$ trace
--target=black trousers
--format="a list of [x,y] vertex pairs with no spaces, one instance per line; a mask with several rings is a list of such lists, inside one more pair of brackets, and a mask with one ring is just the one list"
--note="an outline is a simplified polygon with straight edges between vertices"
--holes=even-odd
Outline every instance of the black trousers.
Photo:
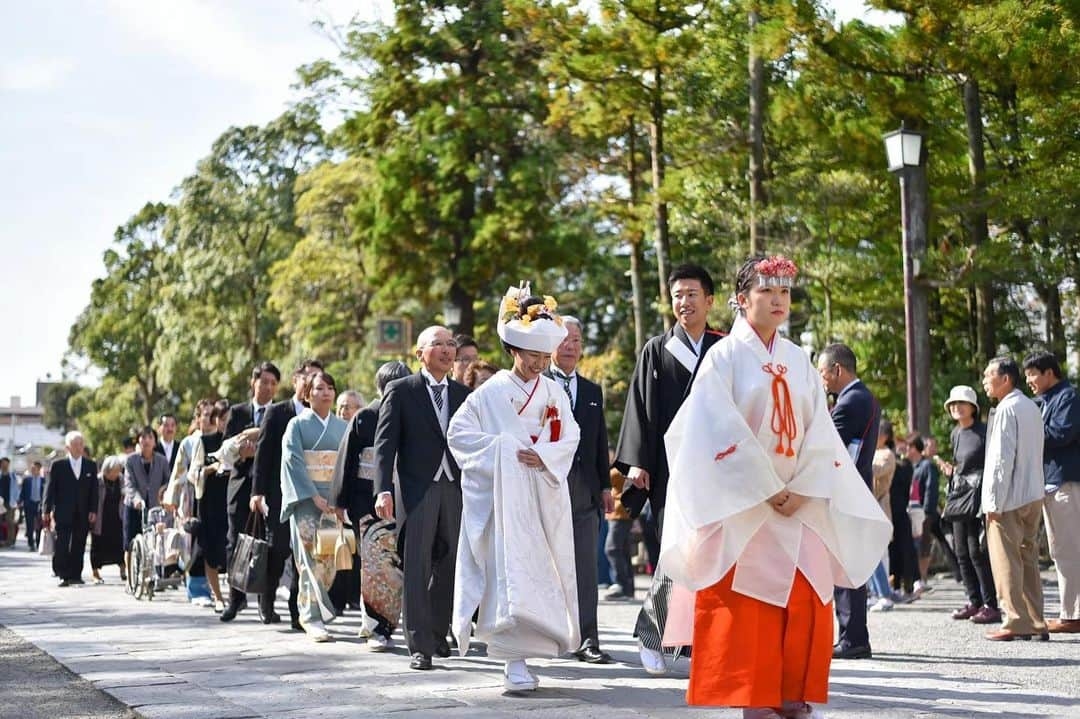
[[[274,523],[272,527],[267,528],[267,540],[271,545],[268,560],[266,589],[260,597],[260,611],[264,617],[269,617],[273,612],[277,589],[285,569],[286,563],[292,559],[292,551],[288,542],[289,524]],[[297,600],[298,594],[298,574],[293,566],[288,603],[289,614],[292,621],[297,622],[299,617]],[[286,537],[283,543],[281,536]]]
[[890,569],[893,577],[893,589],[911,593],[919,573],[916,550],[912,534],[912,527],[905,509],[899,512],[893,511],[893,522],[894,528],[893,539],[889,546]]
[[958,583],[962,581],[962,575],[957,555],[952,546],[948,542],[943,530],[942,522],[939,516],[935,515],[927,515],[924,525],[924,534],[922,541],[929,551],[930,539],[927,535],[928,534],[938,541],[951,567],[955,579]]
[[598,567],[597,563],[599,528],[599,515],[594,507],[573,514],[573,526],[580,632],[582,641],[581,648],[591,647],[599,649],[597,612],[598,596]]
[[[226,541],[226,567],[230,562],[237,543],[238,536],[245,528],[250,515],[250,509],[247,502],[237,503],[234,511],[228,513],[228,531]],[[230,584],[230,604],[237,605],[246,599],[246,593],[235,589]]]
[[834,603],[839,625],[839,631],[838,644],[844,647],[861,647],[870,645],[867,626],[867,590],[865,585],[854,589],[837,587],[834,591]]
[[25,522],[25,527],[28,544],[31,548],[36,548],[39,543],[41,531],[41,523],[39,515],[40,502],[30,502],[28,501],[24,503],[23,511]]
[[462,495],[459,483],[447,481],[445,475],[440,481],[432,483],[419,503],[406,516],[399,539],[399,552],[402,556],[404,577],[403,604],[404,633],[410,653],[419,653],[429,657],[433,655],[438,642],[445,641],[450,627],[454,589],[454,575],[462,508]]
[[52,560],[53,571],[59,579],[71,581],[80,580],[83,571],[87,537],[90,529],[88,523],[84,522],[71,525],[57,525],[54,553]]
[[976,607],[988,606],[996,609],[998,605],[995,587],[983,530],[983,523],[981,517],[976,517],[952,522],[956,556],[969,602]]

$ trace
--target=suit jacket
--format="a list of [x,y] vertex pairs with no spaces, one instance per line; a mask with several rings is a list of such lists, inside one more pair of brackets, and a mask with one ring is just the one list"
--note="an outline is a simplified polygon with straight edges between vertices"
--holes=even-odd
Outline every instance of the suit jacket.
[[[384,491],[393,494],[393,483],[395,464],[397,469],[405,515],[417,506],[432,483],[445,455],[456,487],[460,488],[460,469],[448,449],[447,441],[434,408],[424,375],[419,373],[394,381],[388,385],[381,405],[375,439],[375,461],[376,465],[375,496]],[[451,418],[464,401],[469,392],[468,388],[448,377],[448,410]]]
[[[599,385],[577,374],[577,398],[572,411],[581,433],[577,451],[568,478],[572,506],[575,513],[584,510],[597,510],[602,507],[602,492],[610,487],[608,451],[609,445],[604,410],[603,392]],[[561,384],[548,369],[545,374]]]
[[133,454],[127,458],[123,477],[124,499],[124,505],[132,508],[137,497],[141,497],[144,501],[147,508],[158,507],[158,493],[161,488],[167,486],[169,479],[169,466],[164,454],[155,452],[152,456],[149,475],[145,470],[144,461],[140,453]]
[[[282,441],[288,422],[296,416],[293,396],[287,399],[273,404],[264,413],[252,467],[252,485],[254,494],[264,496],[269,509],[267,524],[270,529],[276,528],[279,523],[282,496],[281,487]],[[276,532],[275,537],[275,546],[278,541],[277,537],[283,537],[281,547],[288,545],[288,532]]]
[[18,501],[24,504],[31,503],[31,487],[32,483],[36,482],[40,483],[38,495],[39,504],[44,498],[44,477],[37,477],[27,474],[23,478]]
[[96,511],[98,499],[97,465],[91,460],[83,457],[79,477],[75,476],[70,463],[67,459],[54,462],[51,467],[48,481],[46,485],[42,511],[53,515],[54,522],[58,525],[69,526],[89,525],[89,514]]
[[160,441],[160,440],[155,444],[154,451],[165,457],[168,463],[168,467],[170,474],[175,464],[176,459],[179,453],[179,447],[182,437],[175,437],[173,443],[171,454],[166,455],[164,448]]
[[[253,458],[238,461],[234,466],[228,482],[227,493],[228,513],[234,513],[240,508],[247,506],[251,495]],[[224,434],[224,439],[228,439],[247,429],[254,427],[254,411],[252,401],[236,404],[231,407],[229,417]]]
[[13,507],[18,500],[18,497],[10,497],[10,489],[11,477],[17,473],[9,471],[7,474],[0,474],[0,496],[4,501],[5,506],[9,507]]
[[872,489],[873,479],[873,456],[876,449],[880,417],[880,405],[870,391],[860,380],[856,380],[840,391],[832,411],[832,420],[845,446],[850,454],[857,445],[858,451],[853,457],[857,469],[867,486]]
[[344,479],[341,490],[336,499],[336,506],[347,508],[351,520],[358,522],[362,518],[374,512],[374,480],[359,477],[361,451],[374,445],[376,431],[381,403],[377,398],[356,413],[350,423],[344,467]]

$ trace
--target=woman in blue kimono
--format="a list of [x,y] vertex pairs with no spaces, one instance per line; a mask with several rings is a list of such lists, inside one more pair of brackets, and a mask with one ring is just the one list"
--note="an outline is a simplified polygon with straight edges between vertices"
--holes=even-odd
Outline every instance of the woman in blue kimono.
[[335,611],[327,593],[336,572],[333,551],[327,556],[317,556],[319,527],[339,527],[343,513],[331,505],[332,474],[341,440],[348,428],[347,423],[334,415],[335,381],[327,372],[318,369],[311,377],[307,399],[309,407],[288,422],[282,441],[282,465],[281,478],[282,496],[281,523],[289,522],[292,551],[298,574],[300,624],[315,642],[332,641],[324,625],[335,618]]

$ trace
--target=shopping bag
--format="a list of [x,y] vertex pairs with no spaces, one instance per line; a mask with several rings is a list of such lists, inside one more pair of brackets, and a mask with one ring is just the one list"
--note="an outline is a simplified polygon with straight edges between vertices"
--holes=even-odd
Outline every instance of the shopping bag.
[[50,557],[54,554],[55,544],[55,533],[50,529],[45,529],[42,532],[38,548],[39,555],[43,556]]
[[266,587],[270,544],[263,539],[262,516],[260,512],[251,512],[244,531],[238,535],[236,545],[228,566],[228,575],[229,585],[238,591],[250,593],[262,593]]

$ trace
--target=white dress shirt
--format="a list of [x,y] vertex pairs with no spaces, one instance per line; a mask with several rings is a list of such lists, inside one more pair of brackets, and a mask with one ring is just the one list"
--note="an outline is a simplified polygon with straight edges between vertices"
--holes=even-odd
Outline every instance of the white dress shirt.
[[1000,400],[987,431],[985,464],[983,472],[982,513],[1000,513],[1018,509],[1036,501],[1041,501],[1044,495],[1043,451],[1044,430],[1039,407],[1017,388]]
[[[432,375],[425,368],[421,368],[420,372],[424,379],[432,405],[440,424],[444,437],[447,431],[450,417],[449,408],[449,388],[446,375],[441,381],[436,381]],[[433,481],[438,481],[443,474],[451,481],[453,481],[453,475],[451,471],[448,456],[448,452],[444,452],[441,463],[434,476]],[[433,386],[442,386],[442,408],[435,402]]]
[[575,369],[568,374],[563,372],[555,363],[551,363],[551,371],[556,382],[565,387],[566,381],[561,377],[565,376],[569,378],[569,391],[572,407],[576,407],[578,391],[578,377]]
[[76,480],[80,479],[82,462],[82,458],[81,456],[77,458],[73,458],[69,457],[69,463],[71,467]]

